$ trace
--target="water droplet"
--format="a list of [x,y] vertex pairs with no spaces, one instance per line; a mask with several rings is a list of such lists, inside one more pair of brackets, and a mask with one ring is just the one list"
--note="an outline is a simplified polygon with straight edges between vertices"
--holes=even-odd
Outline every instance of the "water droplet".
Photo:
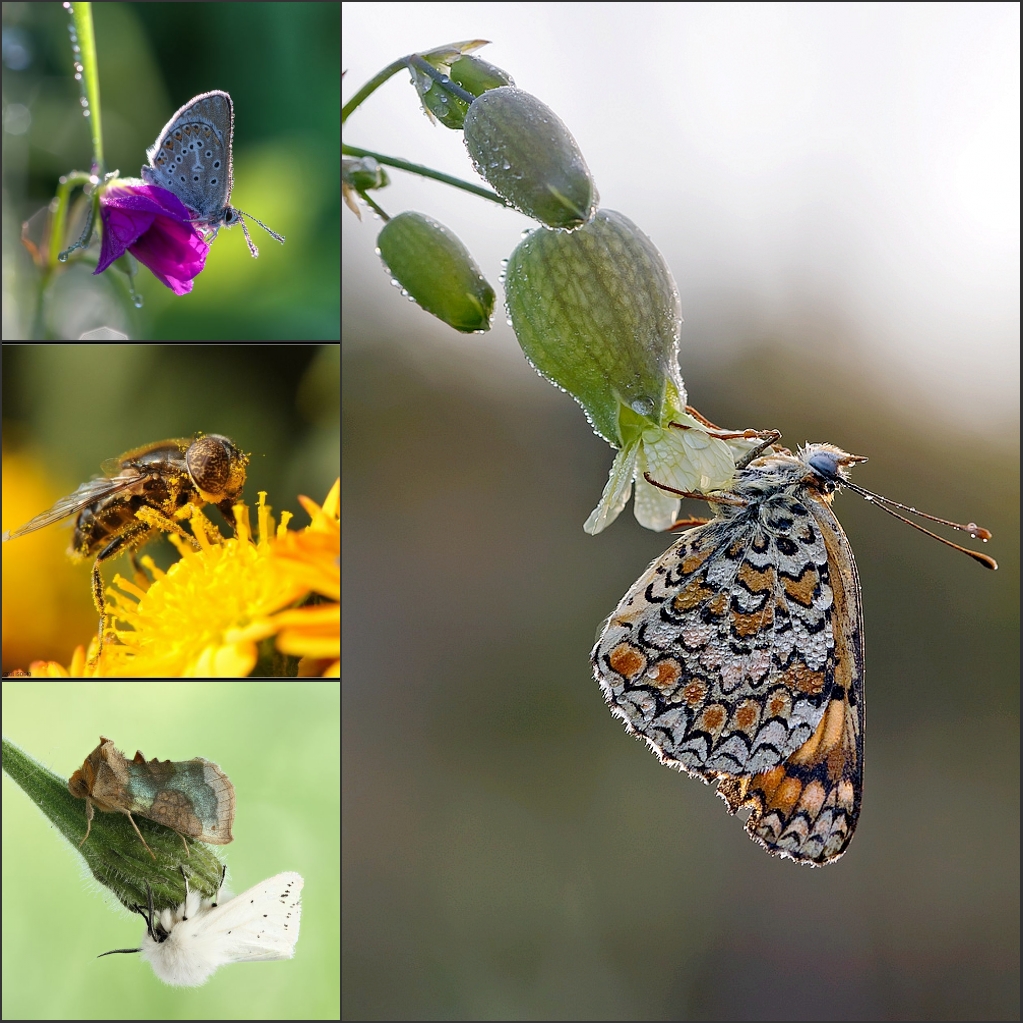
[[630,406],[635,413],[644,416],[648,416],[653,412],[655,405],[654,400],[647,396],[640,396],[630,402]]

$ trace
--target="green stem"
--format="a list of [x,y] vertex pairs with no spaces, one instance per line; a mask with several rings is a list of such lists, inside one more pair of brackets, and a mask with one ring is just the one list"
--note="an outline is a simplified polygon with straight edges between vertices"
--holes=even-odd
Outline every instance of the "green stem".
[[373,201],[365,191],[361,191],[357,193],[363,201],[385,222],[390,221],[390,216],[377,204]]
[[343,106],[342,113],[342,126],[350,114],[355,111],[362,102],[386,81],[396,73],[408,65],[411,54],[398,59],[379,72],[356,93],[348,103]]
[[447,75],[440,71],[418,54],[414,54],[407,59],[409,63],[441,85],[448,92],[468,105],[472,104],[477,97],[462,88]]
[[342,155],[375,158],[379,163],[442,182],[461,189],[509,208],[514,208],[513,205],[492,191],[424,166],[353,146],[342,144]]

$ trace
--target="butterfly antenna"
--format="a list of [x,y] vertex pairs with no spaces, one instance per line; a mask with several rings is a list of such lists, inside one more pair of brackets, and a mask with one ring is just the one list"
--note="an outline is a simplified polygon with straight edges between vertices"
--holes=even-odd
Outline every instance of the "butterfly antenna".
[[238,209],[237,212],[252,220],[266,231],[269,235],[282,244],[285,244],[285,237],[272,230],[264,224],[258,219]]
[[968,532],[971,536],[985,542],[993,536],[990,531],[973,523],[965,525],[928,514],[872,492],[845,479],[842,484],[876,505],[890,515],[946,545],[971,557],[988,569],[997,570],[998,566],[994,559],[986,555],[957,544],[935,533],[896,511],[897,508],[912,514],[957,530]]

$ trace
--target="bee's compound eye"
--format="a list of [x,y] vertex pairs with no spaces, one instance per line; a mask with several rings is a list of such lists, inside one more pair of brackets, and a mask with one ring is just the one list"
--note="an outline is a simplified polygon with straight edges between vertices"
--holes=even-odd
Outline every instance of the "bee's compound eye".
[[220,437],[207,436],[198,439],[189,446],[185,456],[186,467],[195,485],[207,493],[217,495],[222,494],[231,474],[231,455],[229,447]]

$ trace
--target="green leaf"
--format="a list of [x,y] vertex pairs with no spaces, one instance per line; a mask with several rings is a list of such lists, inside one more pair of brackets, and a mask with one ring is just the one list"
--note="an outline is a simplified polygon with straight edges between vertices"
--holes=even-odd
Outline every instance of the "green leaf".
[[[121,813],[97,812],[89,829],[85,801],[70,794],[67,779],[55,774],[8,740],[3,739],[3,769],[84,859],[96,880],[111,890],[123,905],[129,908],[146,905],[150,886],[158,909],[180,904],[185,898],[184,868],[191,888],[210,898],[215,898],[222,879],[222,864],[209,845],[185,839],[169,828],[141,817],[136,818],[136,824],[156,856],[155,861],[140,841],[129,819]],[[88,829],[89,838],[80,844]]]

